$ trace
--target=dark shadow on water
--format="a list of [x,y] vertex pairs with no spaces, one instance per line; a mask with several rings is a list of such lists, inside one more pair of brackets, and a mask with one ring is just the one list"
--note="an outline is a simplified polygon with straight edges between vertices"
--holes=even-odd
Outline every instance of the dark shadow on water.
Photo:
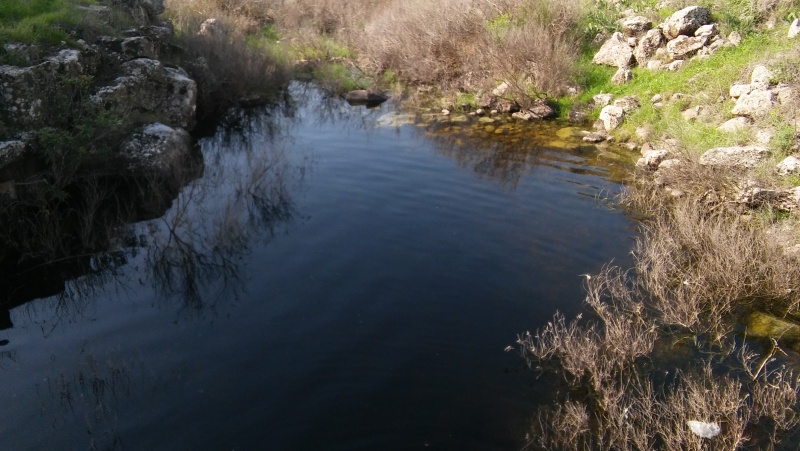
[[[70,202],[61,201],[50,211],[35,208],[19,209],[20,199],[4,200],[5,212],[15,208],[13,219],[23,218],[37,227],[14,229],[7,214],[3,225],[7,243],[20,243],[16,250],[6,251],[0,279],[0,330],[12,327],[9,311],[34,299],[49,298],[57,315],[65,319],[80,315],[88,298],[110,286],[123,291],[134,289],[124,280],[122,268],[135,262],[142,270],[140,282],[150,284],[166,299],[183,299],[183,308],[199,312],[222,298],[236,299],[242,286],[239,263],[253,244],[267,242],[297,215],[290,193],[302,183],[308,162],[293,163],[286,158],[281,142],[283,113],[262,109],[232,111],[215,135],[201,140],[197,162],[188,164],[176,180],[107,180],[86,178],[70,187]],[[293,106],[284,106],[284,113],[291,112]]]

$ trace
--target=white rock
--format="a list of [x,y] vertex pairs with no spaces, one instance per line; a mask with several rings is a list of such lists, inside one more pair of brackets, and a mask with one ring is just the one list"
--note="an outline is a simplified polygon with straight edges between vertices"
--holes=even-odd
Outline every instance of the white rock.
[[504,82],[503,82],[495,88],[492,92],[493,95],[497,97],[501,97],[505,95],[505,94],[509,88],[509,87],[508,83]]
[[676,71],[678,70],[684,66],[685,62],[684,60],[677,60],[672,62],[668,65],[668,69],[671,71]]
[[0,169],[18,160],[25,152],[27,147],[25,142],[21,141],[2,141],[0,144]]
[[665,150],[648,150],[636,163],[636,167],[643,169],[652,170],[657,169],[662,162],[670,158],[671,155],[669,151]]
[[697,37],[710,37],[718,35],[718,30],[716,24],[712,23],[710,24],[704,25],[700,27],[695,31],[694,35]]
[[655,28],[647,31],[643,37],[639,41],[634,51],[634,56],[639,66],[645,66],[656,54],[659,48],[661,48],[665,40],[660,28]]
[[776,94],[778,102],[783,105],[789,105],[794,102],[795,98],[795,94],[794,90],[791,86],[784,84],[780,84],[771,90]]
[[613,83],[617,85],[621,85],[633,80],[633,71],[628,67],[620,67],[611,79],[611,83]]
[[681,35],[667,43],[666,49],[672,59],[686,59],[692,56],[706,44],[707,39],[704,37],[690,37]]
[[752,89],[750,84],[735,84],[730,87],[729,93],[730,97],[734,98],[738,98],[742,96],[751,93]]
[[776,95],[774,92],[767,90],[754,90],[747,94],[740,97],[732,110],[732,114],[739,115],[749,116],[753,118],[761,118],[766,117],[775,105]]
[[733,118],[727,121],[718,127],[718,130],[730,133],[747,130],[751,127],[753,120],[747,117],[742,116]]
[[701,165],[728,167],[743,169],[749,169],[758,166],[760,163],[769,158],[770,152],[767,146],[761,145],[751,145],[749,146],[719,147],[710,149],[701,156],[699,161]]
[[650,70],[654,71],[662,69],[663,65],[665,64],[658,60],[649,60],[647,63],[647,68]]
[[601,47],[595,55],[593,59],[593,63],[618,67],[621,68],[630,66],[633,61],[633,51],[628,43],[626,38],[620,32],[615,32]]
[[606,131],[611,131],[619,127],[622,123],[624,119],[624,111],[621,107],[612,105],[606,105],[601,111],[599,118],[603,123],[603,125]]
[[790,40],[800,35],[800,18],[795,18],[791,25],[790,25],[787,36]]
[[613,98],[613,94],[605,93],[600,93],[602,94],[597,94],[593,96],[593,100],[596,105],[601,106],[605,106],[609,104]]
[[754,137],[756,142],[762,144],[767,144],[771,141],[774,136],[775,132],[773,129],[768,128],[757,130]]
[[622,21],[622,28],[625,35],[629,37],[638,37],[645,33],[652,28],[652,22],[644,16],[632,16]]
[[620,107],[626,115],[637,109],[640,108],[641,104],[637,98],[633,96],[627,96],[623,98],[614,101],[613,105]]
[[751,85],[752,90],[765,90],[769,88],[771,81],[773,77],[773,73],[764,65],[757,65],[753,70],[751,77]]
[[706,422],[700,421],[690,420],[686,422],[689,427],[694,434],[700,437],[708,439],[712,438],[720,434],[721,430],[720,426],[715,422]]
[[707,8],[698,6],[689,6],[675,13],[666,20],[661,26],[665,36],[669,39],[673,39],[680,35],[693,35],[698,28],[711,22],[711,13]]
[[776,166],[776,172],[780,175],[796,175],[800,174],[800,158],[792,155],[787,157]]
[[741,34],[737,31],[733,31],[728,35],[727,39],[727,43],[730,45],[735,47],[741,44],[742,38]]

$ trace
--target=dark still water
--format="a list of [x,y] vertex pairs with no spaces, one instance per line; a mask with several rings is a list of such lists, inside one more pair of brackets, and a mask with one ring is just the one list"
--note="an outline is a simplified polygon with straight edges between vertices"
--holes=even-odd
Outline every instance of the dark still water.
[[134,225],[120,240],[119,251],[95,258],[96,274],[70,281],[64,294],[27,303],[10,311],[13,326],[0,332],[0,406],[0,448],[5,450],[100,449],[163,450],[519,450],[532,414],[548,392],[515,352],[503,352],[522,332],[542,327],[557,309],[574,316],[582,300],[581,274],[596,271],[611,258],[626,266],[632,222],[597,199],[619,191],[613,176],[620,164],[576,143],[565,131],[530,124],[524,133],[503,122],[474,124],[410,125],[388,105],[376,110],[349,107],[338,101],[323,101],[313,92],[295,91],[297,106],[286,111],[244,114],[236,124],[201,142],[206,166],[204,176],[188,185],[165,217]]

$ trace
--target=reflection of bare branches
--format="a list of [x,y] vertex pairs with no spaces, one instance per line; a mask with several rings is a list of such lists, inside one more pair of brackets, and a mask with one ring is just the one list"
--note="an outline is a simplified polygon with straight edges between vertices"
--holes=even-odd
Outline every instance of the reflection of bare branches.
[[235,130],[229,129],[203,141],[202,146],[207,165],[204,177],[185,188],[164,217],[146,224],[145,243],[147,254],[146,259],[156,288],[164,295],[180,294],[186,306],[194,310],[203,309],[223,297],[235,297],[243,284],[240,276],[239,257],[248,252],[253,243],[270,238],[279,224],[289,221],[293,215],[293,205],[289,194],[292,183],[302,179],[304,167],[291,165],[281,147],[274,142],[275,136],[274,124],[263,115],[250,115],[242,113],[235,117]]
[[[52,421],[54,427],[62,422],[64,427],[73,427],[73,421],[87,432],[88,449],[122,449],[118,427],[121,407],[141,390],[142,381],[134,381],[134,370],[141,370],[141,362],[115,361],[110,358],[98,359],[95,354],[83,349],[77,362],[77,367],[74,373],[61,373],[52,374],[36,385],[43,412],[51,412],[55,415]],[[52,361],[56,360],[57,356],[52,356]]]

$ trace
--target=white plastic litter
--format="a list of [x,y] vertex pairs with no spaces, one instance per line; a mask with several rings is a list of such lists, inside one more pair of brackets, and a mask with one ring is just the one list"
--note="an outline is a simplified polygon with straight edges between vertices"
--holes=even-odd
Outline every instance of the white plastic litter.
[[707,422],[692,420],[686,421],[686,423],[694,434],[700,437],[709,439],[714,437],[720,434],[721,430],[720,426],[715,422]]

